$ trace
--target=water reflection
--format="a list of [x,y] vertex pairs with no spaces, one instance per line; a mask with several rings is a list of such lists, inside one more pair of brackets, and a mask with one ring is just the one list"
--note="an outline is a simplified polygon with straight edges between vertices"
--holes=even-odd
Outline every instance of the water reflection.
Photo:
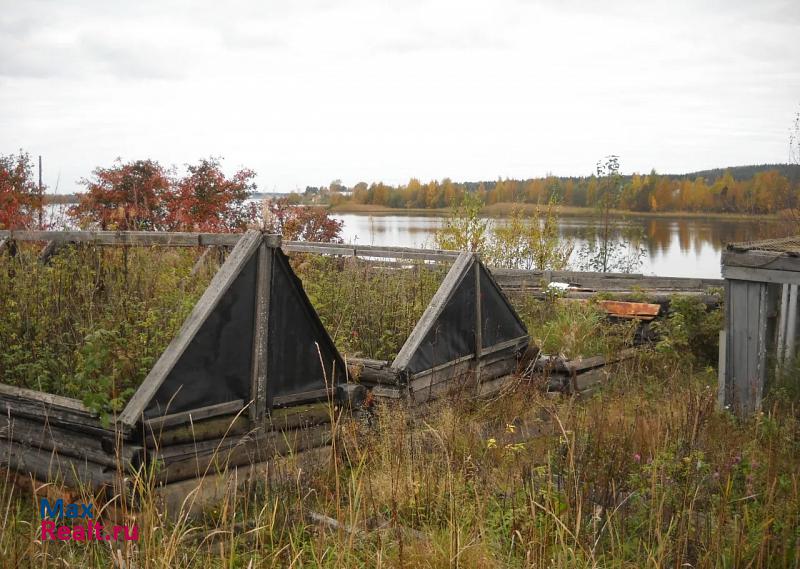
[[[791,228],[779,222],[758,220],[731,220],[727,219],[626,217],[614,220],[610,231],[613,239],[624,240],[642,245],[647,253],[640,271],[646,274],[714,278],[720,277],[719,261],[721,249],[725,243],[786,235],[791,232]],[[344,223],[344,237],[346,241],[367,244],[416,247],[433,245],[433,234],[444,218],[433,216],[374,216],[351,214],[338,215]],[[580,217],[563,217],[560,221],[560,235],[574,241],[576,246],[571,263],[578,264],[581,246],[599,235],[602,229],[591,219]]]

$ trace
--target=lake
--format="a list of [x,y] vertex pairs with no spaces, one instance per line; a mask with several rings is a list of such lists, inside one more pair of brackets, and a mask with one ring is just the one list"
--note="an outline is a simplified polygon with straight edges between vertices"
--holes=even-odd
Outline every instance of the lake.
[[[775,221],[722,219],[696,217],[688,218],[634,217],[617,218],[613,222],[613,238],[621,242],[627,234],[629,241],[639,242],[643,252],[640,268],[636,272],[665,276],[720,278],[720,253],[725,243],[786,235],[790,232],[786,225]],[[344,222],[343,237],[346,242],[359,244],[418,247],[432,247],[434,233],[444,218],[435,216],[397,215],[336,214],[337,218]],[[574,266],[580,265],[581,247],[599,231],[592,218],[564,216],[560,218],[559,227],[562,236],[573,241],[575,246],[570,262]]]

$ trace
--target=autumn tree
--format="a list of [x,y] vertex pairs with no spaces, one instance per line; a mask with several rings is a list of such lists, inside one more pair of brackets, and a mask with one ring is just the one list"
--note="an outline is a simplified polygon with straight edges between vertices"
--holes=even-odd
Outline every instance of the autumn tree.
[[256,217],[256,205],[247,203],[248,195],[257,188],[253,180],[256,174],[250,169],[241,169],[228,178],[221,169],[220,159],[216,158],[202,159],[196,165],[187,165],[187,174],[176,182],[173,189],[167,195],[167,225],[170,230],[223,232],[244,230]]
[[37,214],[41,212],[43,204],[43,197],[34,178],[33,169],[33,162],[29,154],[20,150],[18,154],[0,155],[0,229],[16,229],[30,227],[36,224]]
[[327,211],[319,207],[310,207],[291,203],[285,197],[265,202],[264,212],[263,229],[272,233],[277,233],[282,235],[284,239],[294,241],[334,242],[341,243],[341,231],[344,223],[331,217]]
[[81,179],[78,183],[86,187],[86,193],[82,195],[79,203],[67,212],[82,225],[97,224],[101,229],[138,230],[164,230],[169,228],[167,208],[171,183],[169,171],[153,160],[140,160],[124,163],[118,158],[113,166],[106,168],[97,167],[90,178]]

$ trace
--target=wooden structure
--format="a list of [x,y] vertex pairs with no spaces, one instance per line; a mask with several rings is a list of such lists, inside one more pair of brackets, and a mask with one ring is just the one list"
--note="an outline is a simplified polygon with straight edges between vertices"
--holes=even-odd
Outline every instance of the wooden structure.
[[68,485],[87,485],[95,489],[110,487],[122,493],[135,473],[155,472],[156,481],[163,485],[213,474],[227,467],[262,462],[276,456],[326,444],[330,436],[330,403],[338,397],[337,383],[345,380],[345,365],[307,298],[283,251],[280,237],[251,230],[243,235],[136,232],[0,232],[0,242],[12,254],[18,241],[41,241],[49,255],[71,242],[113,246],[212,246],[233,248],[177,333],[120,414],[107,426],[80,401],[0,383],[0,464],[49,482],[58,479]]
[[528,346],[529,338],[527,330],[490,272],[482,263],[478,255],[464,252],[459,254],[418,322],[392,362],[387,361],[352,358],[348,361],[357,367],[358,381],[372,389],[374,395],[396,399],[404,399],[414,404],[428,401],[450,392],[471,389],[473,393],[486,392],[488,383],[499,380],[516,370],[518,359]]
[[798,339],[798,286],[800,282],[800,236],[730,244],[722,254],[722,273],[725,280],[726,324],[720,343],[720,365],[719,402],[743,416],[760,409],[765,387],[774,370],[794,360]]
[[[717,304],[717,296],[708,294],[709,289],[722,288],[725,282],[721,279],[695,278],[658,276],[648,276],[636,273],[606,273],[596,272],[513,269],[492,268],[493,278],[507,294],[522,292],[544,299],[548,294],[547,287],[552,283],[562,283],[568,285],[563,294],[564,298],[577,299],[589,298],[600,292],[612,292],[617,300],[638,300],[644,291],[649,300],[666,306],[674,293],[700,296],[709,304]],[[459,254],[453,251],[400,247],[299,242],[289,241],[283,243],[283,249],[288,252],[299,252],[367,258],[379,261],[404,260],[410,259],[438,263],[453,263]]]

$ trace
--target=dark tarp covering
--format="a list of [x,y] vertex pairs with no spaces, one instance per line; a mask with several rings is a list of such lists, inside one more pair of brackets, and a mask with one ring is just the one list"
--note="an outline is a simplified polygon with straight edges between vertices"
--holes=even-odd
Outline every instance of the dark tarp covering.
[[482,348],[489,348],[500,343],[522,337],[528,334],[527,330],[515,311],[485,267],[481,263],[480,271],[481,306],[482,320]]
[[301,281],[293,272],[286,256],[282,251],[276,249],[273,258],[273,276],[271,285],[267,361],[267,382],[268,404],[271,408],[273,398],[277,396],[287,396],[325,388],[326,377],[329,384],[343,382],[345,377],[343,363],[330,338],[304,292]]
[[469,263],[462,274],[444,308],[432,325],[420,345],[411,357],[406,369],[411,374],[417,373],[473,353],[475,342],[474,333],[476,317],[474,263]]
[[[420,345],[412,356],[406,369],[411,375],[474,353],[475,349],[475,339],[474,332],[476,320],[475,285],[475,262],[464,267],[463,272],[443,310],[431,327]],[[486,349],[503,342],[526,336],[528,331],[484,265],[479,263],[481,296],[482,347]]]
[[254,323],[257,255],[253,254],[196,334],[150,402],[145,412],[146,418],[185,411],[216,404],[241,399],[246,402],[250,401],[251,369]]

